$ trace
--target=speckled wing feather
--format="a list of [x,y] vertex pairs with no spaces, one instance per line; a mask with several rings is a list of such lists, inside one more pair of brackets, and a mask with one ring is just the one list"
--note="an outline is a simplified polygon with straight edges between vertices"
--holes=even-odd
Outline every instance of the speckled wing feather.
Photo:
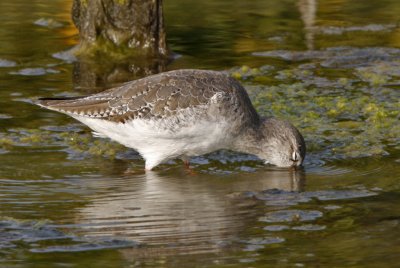
[[[247,117],[258,121],[258,116],[251,104],[247,94],[237,81],[220,72],[196,70],[179,70],[162,73],[127,83],[117,88],[113,88],[100,93],[80,98],[62,99],[41,99],[38,104],[47,108],[68,114],[72,116],[79,116],[102,119],[124,123],[132,119],[166,118],[174,115],[178,112],[188,108],[194,108],[203,105],[209,104],[212,98],[218,93],[222,93],[224,97],[217,101],[223,102],[222,111],[229,113],[231,108],[234,113],[247,113]],[[246,109],[242,111],[237,111],[241,109]]]

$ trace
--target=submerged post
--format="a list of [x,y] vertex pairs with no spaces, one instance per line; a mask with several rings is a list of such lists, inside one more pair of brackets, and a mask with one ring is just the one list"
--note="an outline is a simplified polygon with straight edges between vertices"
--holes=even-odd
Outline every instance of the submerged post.
[[80,43],[78,49],[78,54],[84,54],[92,52],[105,51],[112,53],[118,53],[139,55],[146,56],[166,56],[167,52],[162,5],[162,0],[74,0],[72,8],[72,19],[79,31],[80,37]]
[[128,81],[140,77],[164,71],[169,58],[167,46],[163,15],[162,0],[73,0],[72,13],[72,19],[79,31],[80,43],[72,50],[78,60],[74,64],[74,70],[73,79],[75,87],[90,92],[101,90],[117,83]]

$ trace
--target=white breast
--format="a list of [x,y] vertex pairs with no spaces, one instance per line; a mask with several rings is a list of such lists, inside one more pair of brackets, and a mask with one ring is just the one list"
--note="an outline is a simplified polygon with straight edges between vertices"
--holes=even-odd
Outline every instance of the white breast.
[[146,169],[150,169],[164,161],[182,156],[194,156],[203,154],[229,147],[229,124],[223,120],[211,120],[201,119],[195,120],[190,124],[173,129],[164,128],[169,123],[164,121],[162,127],[159,120],[137,119],[129,121],[125,123],[120,123],[104,120],[85,117],[75,116],[75,118],[88,126],[95,131],[139,152],[146,161]]

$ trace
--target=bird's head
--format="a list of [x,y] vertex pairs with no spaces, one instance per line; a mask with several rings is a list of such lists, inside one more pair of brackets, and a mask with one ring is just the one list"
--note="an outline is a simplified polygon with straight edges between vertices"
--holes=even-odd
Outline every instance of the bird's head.
[[260,150],[256,155],[267,163],[282,167],[301,166],[304,160],[306,152],[306,147],[304,139],[298,130],[293,125],[288,122],[274,118],[263,118],[260,127],[260,144],[259,142]]

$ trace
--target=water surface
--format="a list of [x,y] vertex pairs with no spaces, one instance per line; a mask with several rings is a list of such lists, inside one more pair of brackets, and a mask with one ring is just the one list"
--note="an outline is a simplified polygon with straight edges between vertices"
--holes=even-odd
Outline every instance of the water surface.
[[[394,0],[374,2],[328,1],[187,1],[173,0],[164,2],[169,46],[178,56],[165,69],[194,68],[225,70],[242,82],[260,113],[288,119],[304,133],[309,152],[303,169],[295,171],[263,166],[255,157],[229,152],[219,152],[192,159],[192,172],[187,171],[180,161],[171,161],[150,172],[143,172],[144,162],[137,153],[107,140],[94,138],[86,127],[65,116],[33,106],[32,100],[40,96],[69,96],[98,91],[119,83],[122,78],[114,80],[107,67],[105,77],[94,71],[95,81],[81,80],[92,73],[86,62],[78,62],[66,52],[78,43],[77,33],[70,20],[70,1],[43,1],[2,0],[0,6],[0,186],[0,267],[331,267],[397,267],[400,260],[400,210],[397,204],[400,200],[400,103],[400,39],[398,23],[400,4]],[[129,62],[122,79],[134,79],[151,70],[137,71],[136,63]]]

